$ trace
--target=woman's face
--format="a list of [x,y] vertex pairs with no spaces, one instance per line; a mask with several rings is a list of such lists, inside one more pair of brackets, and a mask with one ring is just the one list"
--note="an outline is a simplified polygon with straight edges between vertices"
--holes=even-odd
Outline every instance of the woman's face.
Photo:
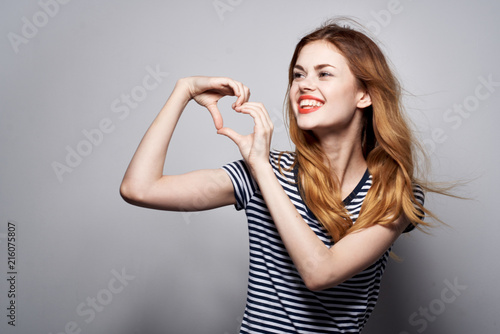
[[292,108],[296,118],[298,127],[303,130],[311,130],[318,136],[333,134],[344,134],[348,131],[359,131],[362,120],[362,109],[370,105],[371,101],[367,93],[359,89],[355,77],[351,72],[344,56],[340,54],[336,47],[327,41],[315,41],[304,46],[300,52],[294,69],[292,82],[289,96]]

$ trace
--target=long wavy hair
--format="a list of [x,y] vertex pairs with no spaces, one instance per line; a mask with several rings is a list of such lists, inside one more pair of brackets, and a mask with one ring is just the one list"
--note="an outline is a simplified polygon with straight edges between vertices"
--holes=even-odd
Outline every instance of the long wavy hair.
[[[364,33],[349,27],[330,22],[302,38],[297,45],[289,66],[289,81],[286,106],[287,122],[291,139],[295,145],[295,164],[298,168],[298,185],[306,204],[329,233],[333,241],[337,241],[349,233],[378,224],[389,224],[404,214],[413,225],[429,225],[422,220],[425,215],[434,216],[420,204],[414,196],[413,187],[417,184],[428,190],[425,183],[416,179],[415,150],[418,146],[403,112],[401,100],[401,88],[383,53],[376,43]],[[334,45],[345,58],[351,71],[356,78],[358,86],[370,95],[372,104],[363,111],[362,148],[372,179],[372,185],[365,198],[359,216],[354,224],[342,201],[339,181],[326,161],[326,157],[317,139],[311,131],[299,129],[289,98],[289,93],[293,78],[293,70],[300,52],[305,45],[317,41],[326,41]]]

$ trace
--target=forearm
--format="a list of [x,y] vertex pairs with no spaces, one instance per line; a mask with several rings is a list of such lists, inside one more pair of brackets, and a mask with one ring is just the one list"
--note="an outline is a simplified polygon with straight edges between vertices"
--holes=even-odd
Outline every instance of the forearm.
[[290,256],[306,285],[310,289],[315,290],[320,285],[318,281],[323,280],[329,273],[324,269],[331,265],[332,254],[328,249],[307,224],[295,207],[279,183],[271,167],[260,167],[256,172],[254,172],[255,177],[274,222]]
[[402,232],[407,224],[405,217],[400,217],[393,223],[386,225],[377,224],[349,234],[338,241],[331,248],[327,248],[303,219],[279,183],[270,165],[263,167],[263,163],[260,168],[254,168],[253,172],[276,227],[289,254],[307,287],[312,290],[321,290],[337,285],[359,273],[379,259],[395,241]]
[[132,192],[139,192],[144,191],[151,186],[162,177],[168,147],[177,123],[183,111],[190,99],[188,91],[184,86],[181,81],[179,81],[162,109],[149,128],[140,143],[129,165],[124,177],[121,188],[122,195]]

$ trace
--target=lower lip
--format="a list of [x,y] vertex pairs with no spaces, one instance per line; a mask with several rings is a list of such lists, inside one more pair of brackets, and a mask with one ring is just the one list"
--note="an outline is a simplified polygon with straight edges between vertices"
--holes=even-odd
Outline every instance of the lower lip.
[[321,106],[317,106],[319,107],[307,108],[303,108],[299,107],[298,110],[300,114],[306,114],[314,112],[321,108]]

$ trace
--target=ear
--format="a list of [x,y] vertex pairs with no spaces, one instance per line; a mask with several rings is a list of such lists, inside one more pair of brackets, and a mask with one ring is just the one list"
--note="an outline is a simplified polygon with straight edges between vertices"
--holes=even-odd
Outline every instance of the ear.
[[373,104],[372,103],[370,95],[366,91],[363,91],[359,92],[360,97],[357,104],[357,108],[363,109],[364,108],[368,107]]

